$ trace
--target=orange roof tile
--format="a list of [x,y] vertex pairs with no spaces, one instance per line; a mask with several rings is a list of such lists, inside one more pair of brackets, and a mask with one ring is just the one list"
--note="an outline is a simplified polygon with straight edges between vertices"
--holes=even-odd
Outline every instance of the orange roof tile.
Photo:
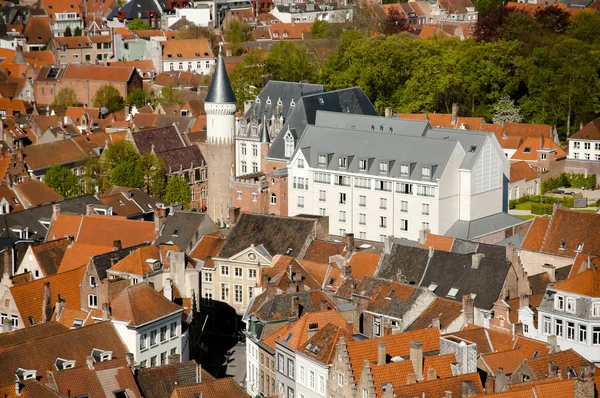
[[159,248],[153,245],[149,245],[137,249],[117,263],[110,267],[109,273],[123,273],[135,275],[144,275],[153,272],[152,268],[146,261],[150,259],[160,260],[161,256]]
[[147,323],[159,318],[175,313],[179,311],[183,312],[183,308],[173,303],[151,287],[145,283],[139,283],[126,288],[114,298],[111,304],[111,314],[114,319],[119,321],[126,322],[132,326],[139,326]]
[[415,330],[428,328],[432,326],[433,319],[439,319],[441,329],[446,328],[452,322],[462,315],[462,303],[456,301],[437,297],[426,310],[421,313],[418,318],[414,320],[407,330]]
[[454,242],[454,238],[429,233],[426,238],[425,243],[419,246],[427,248],[433,246],[434,250],[442,251],[446,252],[450,252],[452,248]]
[[350,258],[348,264],[351,268],[353,278],[361,279],[365,276],[373,276],[379,263],[382,254],[375,253],[371,253],[363,252],[358,252],[354,252]]
[[566,152],[550,138],[543,138],[543,147],[541,147],[541,139],[538,137],[527,137],[512,156],[511,159],[524,160],[536,160],[538,155],[538,150],[543,149],[548,149],[555,150],[557,158],[566,157]]
[[480,356],[481,361],[486,365],[489,374],[495,375],[498,369],[503,368],[508,375],[513,373],[517,368],[526,358],[525,353],[521,350],[511,350],[484,354]]
[[309,338],[309,329],[315,329],[314,326],[318,329],[323,327],[328,324],[344,328],[346,327],[346,321],[340,313],[334,310],[327,310],[329,311],[310,312],[305,314],[296,321],[290,326],[288,325],[278,331],[275,341],[293,349],[298,350],[305,346]]
[[581,273],[574,276],[573,277],[557,283],[552,286],[552,288],[557,290],[574,293],[585,296],[592,297],[600,297],[600,270],[594,267],[586,270]]
[[131,67],[109,67],[98,65],[68,64],[62,77],[64,79],[91,80],[100,80],[110,82],[127,82],[135,72],[135,68]]
[[510,181],[511,183],[523,180],[528,181],[541,177],[532,167],[530,167],[528,163],[524,161],[520,161],[515,163],[511,163],[510,168]]
[[38,279],[22,285],[10,288],[11,294],[25,327],[31,326],[28,317],[32,317],[35,323],[41,322],[42,318],[42,306],[46,281],[50,283],[51,301],[51,305],[53,308],[58,300],[58,296],[65,300],[65,304],[66,308],[77,310],[81,309],[80,302],[80,290],[79,286],[85,274],[86,267],[81,267],[76,269],[44,278]]
[[566,374],[567,369],[571,367],[577,371],[584,365],[593,365],[588,361],[572,349],[558,352],[529,359],[527,359],[527,362],[536,379],[541,380],[547,377],[548,371],[548,364],[551,360],[555,363],[559,370]]
[[538,250],[542,252],[563,256],[574,257],[580,251],[587,253],[600,253],[600,240],[595,238],[600,234],[600,214],[583,212],[571,210],[557,209],[549,219],[549,223],[543,234],[540,234],[540,242],[532,243],[529,236],[533,228],[533,224],[524,241],[525,248],[531,251],[530,247],[539,248]]
[[404,398],[427,397],[431,398],[444,397],[446,392],[450,392],[453,397],[460,397],[464,381],[472,382],[475,389],[475,394],[478,395],[485,393],[479,376],[476,372],[453,377],[443,378],[431,381],[427,381],[419,383],[403,386],[400,388],[394,388],[394,393],[396,398]]
[[112,250],[112,246],[102,246],[73,242],[71,246],[67,247],[58,269],[59,273],[73,270],[87,264],[91,257],[101,254],[107,253]]
[[14,189],[24,198],[26,199],[30,206],[38,206],[45,203],[57,201],[63,199],[63,196],[54,191],[41,181],[37,180],[31,180],[29,181],[20,183],[14,185]]
[[213,258],[217,256],[218,253],[226,241],[224,237],[219,233],[209,234],[203,236],[197,244],[195,248],[190,252],[190,257],[198,259],[204,261],[204,267],[211,268],[214,266]]
[[550,217],[536,217],[530,226],[528,231],[522,244],[521,249],[532,251],[539,251],[543,242],[543,239],[550,222]]
[[505,133],[509,136],[518,136],[523,138],[530,137],[535,137],[539,139],[539,137],[552,138],[552,126],[549,125],[539,124],[515,123],[509,122],[504,123],[504,129]]
[[313,240],[309,246],[303,258],[307,260],[321,263],[325,263],[329,262],[329,257],[344,253],[345,249],[345,242],[331,242],[329,241]]
[[597,266],[595,267],[600,267],[600,256],[593,255],[581,253],[578,253],[575,258],[574,262],[569,273],[568,278],[574,277],[576,275],[582,272],[586,269],[591,267],[590,265]]
[[212,50],[207,39],[185,39],[183,40],[169,40],[162,42],[163,51],[162,52],[164,61],[168,60],[173,61],[187,59],[210,58],[214,58]]
[[370,339],[359,341],[351,341],[346,343],[355,380],[359,380],[364,361],[366,360],[373,362],[377,361],[378,349],[378,342],[383,340],[386,344],[386,353],[392,357],[399,356],[405,357],[409,355],[410,351],[410,342],[414,340],[423,342],[423,352],[426,353],[434,351],[439,351],[440,339],[440,334],[437,328],[428,329],[405,332],[399,334]]
[[312,23],[276,23],[278,24],[269,25],[269,31],[273,40],[291,40],[295,39],[299,40],[305,38],[305,36],[310,35]]

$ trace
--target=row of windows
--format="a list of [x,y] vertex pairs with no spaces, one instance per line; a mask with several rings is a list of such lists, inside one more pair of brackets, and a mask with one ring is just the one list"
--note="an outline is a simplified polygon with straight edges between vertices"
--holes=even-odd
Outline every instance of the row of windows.
[[140,350],[144,350],[149,347],[153,347],[170,339],[174,339],[177,335],[177,322],[173,322],[168,326],[166,325],[156,330],[152,330],[148,337],[148,333],[145,333],[140,336]]
[[[10,315],[10,317],[11,323],[13,328],[18,328],[19,324],[18,319],[18,315]],[[9,315],[5,313],[1,313],[0,316],[0,324],[3,325],[5,319],[9,319]]]
[[[435,196],[435,186],[420,185],[416,185],[417,189],[417,196],[426,196],[431,197]],[[407,183],[396,183],[396,193],[399,193],[412,195],[414,191],[413,188],[413,184]],[[389,181],[379,180],[375,180],[375,190],[382,191],[391,192],[392,190],[393,183]],[[357,188],[371,189],[371,179],[360,178],[356,177],[354,186]],[[331,182],[331,175],[323,173],[315,173],[315,183],[330,184]],[[350,186],[351,177],[343,176],[334,176],[334,185],[343,186]],[[306,179],[306,184],[308,184],[308,179]]]
[[[258,193],[252,193],[252,202],[257,202]],[[242,200],[243,196],[242,192],[241,191],[237,191],[237,200]]]
[[[389,171],[390,167],[389,168],[390,162],[388,161],[379,161],[379,172],[386,175]],[[319,167],[327,167],[328,161],[328,155],[324,154],[320,154],[318,159],[318,163]],[[348,158],[341,155],[338,159],[338,168],[343,169],[347,169],[348,163]],[[359,159],[358,167],[359,165],[359,171],[364,172],[368,170],[368,159]],[[401,164],[400,167],[400,172],[401,176],[408,176],[410,172],[410,168],[408,164]],[[424,178],[429,178],[431,175],[431,166],[423,166],[421,169],[421,173]]]
[[[257,269],[247,269],[247,279],[252,281],[256,280],[257,274]],[[230,266],[226,265],[220,265],[220,276],[230,276]],[[233,276],[236,278],[243,278],[243,269],[245,268],[239,267],[233,267]],[[212,282],[213,276],[211,272],[204,272],[204,282]],[[253,255],[253,253],[250,254]]]
[[[254,156],[258,156],[258,148],[257,144],[252,144],[252,155]],[[242,155],[246,155],[247,153],[247,148],[245,143],[242,143],[241,146],[241,153]]]
[[[576,313],[576,299],[571,297],[566,297],[557,294],[554,298],[554,309],[561,311],[565,311],[572,314]],[[592,317],[600,317],[600,302],[593,302],[592,305]]]
[[[221,301],[225,302],[229,302],[230,298],[230,285],[226,283],[220,283],[220,297]],[[239,304],[243,303],[243,285],[234,285],[234,303]],[[204,289],[204,304],[210,307],[213,303],[213,294],[212,289]],[[254,286],[247,286],[247,303],[253,298],[254,294]]]
[[[590,154],[588,153],[584,153],[583,159],[588,160],[592,159],[591,158]],[[579,153],[575,152],[573,154],[573,158],[576,159],[580,159]],[[594,156],[594,160],[599,161],[600,161],[600,154],[595,154]]]
[[[241,166],[241,173],[243,174],[247,174],[248,172],[248,168],[247,163],[244,159],[240,162]],[[258,163],[256,162],[252,162],[252,173],[257,173],[258,171]]]
[[[183,61],[178,63],[178,67],[179,71],[184,69],[184,65]],[[202,69],[202,64],[199,60],[197,63],[196,61],[196,69]],[[169,65],[169,67],[171,71],[175,70],[175,63],[171,62]],[[192,62],[190,61],[191,62],[187,62],[187,69],[190,70],[192,69]],[[207,61],[205,63],[205,67],[206,69],[210,69],[210,63],[211,62]]]
[[305,366],[299,365],[299,382],[303,385],[308,387],[314,391],[318,391],[319,393],[324,394],[325,392],[325,379],[323,375],[319,375],[318,380],[318,387],[316,381],[316,376],[314,370],[309,370],[306,376]]
[[[379,198],[379,208],[384,210],[388,208],[387,203],[387,198]],[[424,215],[429,215],[430,209],[430,205],[426,203],[422,203],[422,208],[421,213]],[[319,202],[326,202],[327,196],[327,192],[324,190],[319,190]],[[366,207],[367,203],[367,197],[364,195],[359,195],[359,206]],[[408,212],[408,201],[400,201],[400,211],[404,212]],[[339,197],[342,198],[342,196]]]
[[[588,343],[588,326],[569,321],[565,321],[562,319],[554,319],[554,323],[551,318],[545,316],[543,319],[543,333],[547,335],[556,335],[557,337],[566,338],[567,340],[576,341],[586,344]],[[600,327],[594,326],[592,329],[592,345],[600,345]]]
[[[160,353],[160,365],[164,365],[168,363],[167,358],[167,351]],[[154,367],[158,365],[158,356],[152,356],[150,360],[150,367]],[[148,367],[148,360],[144,360],[140,362],[140,368],[144,368]],[[173,347],[170,351],[170,355],[175,355],[177,353],[177,349]]]
[[[590,150],[591,148],[591,143],[589,142],[585,142],[583,143],[584,145],[583,146],[585,150]],[[573,148],[576,149],[580,149],[581,147],[581,143],[576,141],[574,142],[573,143]],[[600,150],[600,143],[595,143],[594,145],[594,149],[596,150]]]

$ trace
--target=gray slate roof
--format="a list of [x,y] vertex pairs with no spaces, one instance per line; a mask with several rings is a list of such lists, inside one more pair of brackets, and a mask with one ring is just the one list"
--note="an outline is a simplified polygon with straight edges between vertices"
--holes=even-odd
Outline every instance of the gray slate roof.
[[295,131],[296,136],[300,137],[307,125],[312,125],[315,123],[317,111],[324,111],[377,116],[378,114],[376,110],[363,91],[358,87],[357,87],[328,92],[313,94],[304,96],[299,100],[286,121],[282,129],[273,142],[269,151],[268,157],[276,159],[285,159],[285,149],[283,137],[287,130]]
[[282,114],[286,119],[295,106],[292,102],[297,103],[302,96],[324,92],[324,85],[291,82],[277,81],[272,80],[267,83],[245,115],[246,119],[254,116],[262,118],[264,114],[269,119],[278,113]]
[[190,211],[177,211],[168,216],[154,243],[157,245],[171,242],[187,253],[189,253],[195,243],[204,235],[210,233],[218,231],[215,225],[208,214]]
[[471,240],[498,231],[526,222],[520,218],[504,213],[499,213],[471,221],[457,220],[454,225],[443,235],[462,239]]
[[379,278],[390,279],[402,282],[417,284],[421,281],[424,272],[428,261],[428,249],[398,244],[394,244],[391,248],[390,253],[383,253],[380,263],[374,275]]
[[221,52],[220,51],[217,61],[216,66],[207,95],[205,99],[205,103],[211,103],[228,104],[233,103],[234,105],[237,101],[229,80]]

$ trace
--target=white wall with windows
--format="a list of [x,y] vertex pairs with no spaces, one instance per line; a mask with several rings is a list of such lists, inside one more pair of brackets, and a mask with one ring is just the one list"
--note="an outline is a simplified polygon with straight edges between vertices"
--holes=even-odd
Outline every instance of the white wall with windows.
[[259,353],[259,348],[257,344],[249,337],[246,341],[246,391],[249,395],[253,397],[259,394],[259,359],[258,361]]
[[296,385],[297,397],[326,397],[327,387],[327,382],[329,375],[329,366],[325,365],[306,356],[301,353],[296,352]]
[[188,361],[188,352],[187,345],[188,335],[187,331],[183,334],[182,323],[181,310],[143,325],[137,326],[132,326],[122,321],[112,320],[112,322],[129,352],[133,353],[136,365],[143,367],[151,367],[163,365],[168,363],[168,356],[174,354],[180,354],[182,361]]
[[200,58],[186,59],[178,56],[182,54],[171,54],[171,57],[166,56],[162,64],[164,72],[175,71],[183,71],[192,72],[203,75],[210,75],[215,65],[215,58]]
[[567,157],[569,159],[585,160],[589,160],[600,161],[600,141],[595,141],[579,140],[569,139],[569,149]]
[[236,141],[236,169],[235,171],[236,175],[244,175],[258,172],[262,169],[261,162],[261,156],[260,141],[244,140],[238,138]]

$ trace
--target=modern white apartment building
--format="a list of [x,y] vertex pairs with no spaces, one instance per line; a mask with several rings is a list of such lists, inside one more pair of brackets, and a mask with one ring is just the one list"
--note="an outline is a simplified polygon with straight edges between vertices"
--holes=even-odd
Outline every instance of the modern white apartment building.
[[331,234],[343,236],[351,231],[359,239],[383,241],[386,236],[418,240],[420,230],[429,229],[431,233],[457,235],[474,221],[506,211],[509,168],[509,163],[494,135],[486,132],[432,128],[427,121],[414,121],[382,117],[317,111],[315,125],[308,125],[299,140],[290,130],[284,133],[286,157],[290,156],[288,167],[290,181],[289,190],[289,214],[311,214],[329,216],[329,229]]

